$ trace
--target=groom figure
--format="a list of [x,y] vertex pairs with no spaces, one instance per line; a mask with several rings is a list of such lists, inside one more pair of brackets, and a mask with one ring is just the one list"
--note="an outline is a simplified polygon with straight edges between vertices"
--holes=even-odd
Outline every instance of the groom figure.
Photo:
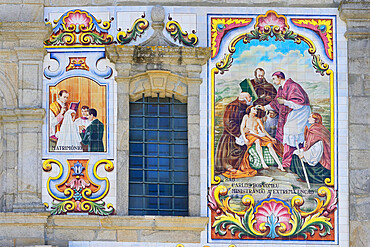
[[82,144],[87,145],[88,147],[88,152],[104,152],[104,147],[102,139],[103,139],[104,129],[104,124],[97,119],[97,113],[96,109],[92,108],[89,109],[89,114],[88,118],[91,122],[89,126],[83,131],[82,129],[80,134],[82,139]]

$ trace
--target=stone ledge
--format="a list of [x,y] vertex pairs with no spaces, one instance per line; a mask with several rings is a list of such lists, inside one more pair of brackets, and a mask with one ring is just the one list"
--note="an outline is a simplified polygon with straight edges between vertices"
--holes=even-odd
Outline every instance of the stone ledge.
[[74,215],[56,215],[49,218],[48,228],[54,229],[61,228],[66,228],[93,229],[97,230],[102,229],[126,229],[135,230],[144,229],[151,230],[192,231],[203,231],[208,221],[208,217],[193,217],[159,216],[107,216],[109,217]]
[[182,217],[160,216],[111,216],[103,217],[99,216],[65,215],[58,215],[56,216],[49,216],[46,233],[46,239],[49,244],[55,244],[63,246],[67,246],[67,241],[97,241],[101,240],[119,242],[136,242],[159,241],[164,241],[159,239],[166,237],[166,241],[171,242],[200,242],[201,238],[201,232],[204,231],[209,220],[207,217]]
[[201,232],[204,231],[209,220],[208,217],[152,216],[109,216],[105,217],[85,215],[57,215],[51,216],[49,212],[44,212],[40,213],[0,213],[0,239],[5,243],[9,242],[24,245],[44,244],[46,240],[50,244],[55,244],[64,246],[68,246],[68,241],[97,241],[103,239],[107,241],[140,242],[150,241],[165,236],[168,242],[200,242],[201,237]]
[[21,226],[33,225],[37,224],[38,225],[45,225],[47,224],[47,220],[50,215],[51,214],[47,212],[44,212],[40,213],[0,213],[0,229],[5,226],[3,225],[23,225]]
[[[48,214],[45,210],[45,208],[43,204],[41,203],[34,203],[30,202],[28,203],[17,203],[13,204],[13,212],[16,213],[26,213],[24,212],[31,213],[39,213],[44,212],[47,214]],[[29,192],[22,192],[25,193],[31,193]]]

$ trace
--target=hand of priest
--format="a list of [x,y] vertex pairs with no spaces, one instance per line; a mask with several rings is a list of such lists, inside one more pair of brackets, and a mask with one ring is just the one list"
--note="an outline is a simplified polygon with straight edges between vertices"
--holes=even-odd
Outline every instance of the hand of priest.
[[278,103],[280,104],[284,104],[285,103],[285,99],[281,98],[280,96],[279,98],[277,98]]

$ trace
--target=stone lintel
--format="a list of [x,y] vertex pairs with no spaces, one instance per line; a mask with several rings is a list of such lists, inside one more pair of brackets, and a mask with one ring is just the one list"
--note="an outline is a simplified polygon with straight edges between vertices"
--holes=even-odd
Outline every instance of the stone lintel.
[[195,80],[174,74],[168,71],[156,70],[149,70],[144,73],[142,73],[126,78],[120,78],[119,82],[128,82],[130,86],[129,89],[130,100],[135,101],[141,98],[144,93],[144,97],[156,97],[158,93],[160,98],[173,96],[178,100],[182,102],[186,102],[188,94],[188,86],[189,82],[191,83]]

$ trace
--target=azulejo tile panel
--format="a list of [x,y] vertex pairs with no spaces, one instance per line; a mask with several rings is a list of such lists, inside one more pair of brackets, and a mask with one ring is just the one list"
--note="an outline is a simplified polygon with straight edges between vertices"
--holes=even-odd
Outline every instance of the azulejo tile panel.
[[100,165],[104,165],[104,169],[108,172],[112,171],[114,167],[113,162],[108,160],[101,160],[93,164],[89,164],[89,159],[81,160],[67,159],[67,165],[63,165],[59,160],[49,159],[43,162],[43,170],[48,173],[52,168],[52,163],[57,164],[59,169],[59,173],[57,176],[48,178],[46,186],[50,196],[54,199],[51,206],[51,214],[59,214],[72,212],[77,213],[83,213],[83,212],[100,215],[108,215],[114,213],[114,206],[110,203],[106,204],[103,200],[108,193],[110,186],[110,182],[108,178],[99,177],[97,170]]
[[[322,245],[342,243],[340,233],[347,234],[345,221],[348,216],[347,163],[347,98],[346,44],[343,35],[344,24],[338,18],[337,10],[332,9],[262,8],[164,7],[165,16],[163,28],[154,29],[150,6],[118,6],[81,9],[46,8],[45,17],[53,27],[53,32],[45,44],[48,53],[44,63],[44,106],[48,114],[44,129],[43,170],[43,197],[50,209],[57,213],[82,212],[101,215],[114,213],[116,192],[115,183],[116,178],[115,147],[116,96],[113,65],[105,59],[104,46],[123,45],[140,45],[159,33],[175,45],[191,47],[198,46],[210,46],[211,58],[202,73],[200,107],[201,197],[206,198],[201,203],[202,215],[210,218],[207,234],[203,234],[202,244],[238,244],[313,244]],[[99,145],[93,150],[86,144],[64,149],[57,143],[59,138],[56,134],[63,126],[51,125],[55,102],[63,101],[64,89],[68,92],[65,108],[73,122],[83,116],[82,105],[96,109],[101,128]],[[85,123],[71,131],[80,134],[89,126]]]
[[[44,62],[44,93],[43,100],[47,115],[43,132],[44,139],[43,160],[43,197],[46,207],[54,214],[77,213],[85,213],[101,215],[107,215],[115,213],[116,187],[116,172],[114,168],[116,153],[115,147],[117,112],[116,101],[117,94],[113,66],[105,57],[105,46],[112,45],[133,45],[148,39],[148,33],[153,35],[153,29],[158,33],[164,31],[169,39],[168,44],[175,43],[186,46],[195,47],[198,42],[198,38],[193,32],[188,34],[178,22],[183,22],[183,15],[179,15],[174,18],[169,15],[165,25],[160,25],[164,21],[151,17],[154,23],[158,22],[160,27],[150,29],[147,14],[148,8],[142,8],[127,12],[124,8],[117,8],[105,7],[98,10],[94,8],[83,9],[53,8],[47,9],[45,13],[45,23],[52,26],[53,30],[48,39],[43,42],[48,53]],[[184,23],[186,28],[196,23],[196,15],[192,14],[191,21]],[[162,14],[163,8],[156,8],[157,14],[152,12],[152,16]],[[106,177],[101,176],[104,172]],[[162,38],[166,37],[161,33]]]
[[44,141],[43,158],[43,173],[44,193],[43,197],[45,205],[52,214],[83,213],[101,215],[107,215],[115,213],[115,162],[114,138],[115,120],[114,116],[116,109],[114,71],[109,61],[105,59],[105,45],[113,44],[113,37],[109,32],[112,20],[101,21],[86,10],[74,9],[66,12],[51,22],[45,21],[53,26],[52,34],[44,43],[48,53],[44,62],[44,96],[43,100],[47,115],[43,132]]
[[272,9],[260,13],[235,16],[231,14],[216,15],[208,14],[208,38],[213,54],[208,68],[210,92],[210,120],[209,147],[210,151],[209,170],[210,175],[208,201],[210,221],[209,236],[211,242],[222,242],[222,240],[235,240],[239,243],[258,240],[268,241],[289,241],[324,243],[335,243],[338,229],[338,187],[336,151],[337,88],[336,27],[336,15],[311,15],[283,14]]

